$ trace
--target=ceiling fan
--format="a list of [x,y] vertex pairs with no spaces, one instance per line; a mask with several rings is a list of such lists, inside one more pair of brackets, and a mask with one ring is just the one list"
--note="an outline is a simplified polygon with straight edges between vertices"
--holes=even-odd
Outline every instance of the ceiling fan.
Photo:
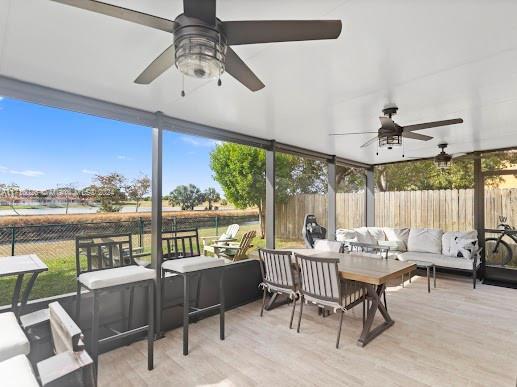
[[[432,158],[436,166],[441,169],[448,169],[452,164],[453,160],[473,160],[481,157],[475,154],[469,153],[458,153],[450,154],[445,151],[448,145],[447,143],[439,143],[438,148],[442,151]],[[422,157],[410,157],[407,159],[415,159],[422,160]]]
[[383,109],[384,117],[379,117],[382,126],[376,131],[341,133],[332,133],[331,136],[352,135],[356,135],[368,133],[375,133],[378,135],[361,145],[361,149],[367,147],[377,141],[380,148],[392,149],[394,147],[402,145],[402,137],[407,138],[424,141],[430,141],[433,137],[417,133],[415,131],[431,128],[449,125],[463,123],[461,118],[430,122],[404,126],[400,126],[392,120],[392,116],[397,113],[398,107],[396,106],[388,106]]
[[152,82],[164,72],[174,65],[185,75],[201,79],[212,79],[219,78],[217,85],[221,85],[220,77],[225,71],[253,92],[259,90],[265,86],[261,81],[230,46],[247,44],[328,39],[336,39],[341,33],[342,25],[340,20],[312,20],[300,21],[296,20],[254,21],[222,21],[216,17],[216,0],[183,0],[184,12],[172,20],[93,0],[51,0],[56,2],[121,19],[174,34],[173,42],[133,81],[138,84],[148,84]]

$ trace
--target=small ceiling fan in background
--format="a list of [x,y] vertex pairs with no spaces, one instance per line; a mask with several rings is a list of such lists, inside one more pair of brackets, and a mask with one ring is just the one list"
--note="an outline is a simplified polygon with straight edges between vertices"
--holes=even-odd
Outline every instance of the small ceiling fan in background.
[[[240,21],[222,21],[216,17],[216,0],[183,0],[184,12],[172,20],[93,0],[51,0],[56,2],[136,23],[173,34],[172,44],[168,47],[136,78],[135,83],[148,84],[152,82],[164,72],[174,65],[185,75],[201,79],[212,79],[219,78],[217,85],[221,85],[221,76],[225,71],[253,92],[259,90],[265,86],[261,81],[230,46],[261,43],[331,39],[336,39],[341,33],[342,25],[340,20],[310,20]],[[182,96],[186,95],[182,89]]]
[[462,123],[464,122],[461,118],[438,121],[417,124],[402,126],[399,125],[393,121],[392,116],[396,114],[398,110],[398,106],[386,106],[383,110],[384,117],[379,117],[382,126],[376,131],[355,132],[343,133],[333,133],[329,135],[334,136],[359,135],[370,133],[374,133],[378,135],[363,144],[362,143],[361,148],[367,147],[377,141],[378,141],[378,148],[384,148],[391,149],[394,147],[402,146],[402,139],[405,138],[413,139],[423,141],[428,141],[434,138],[433,137],[421,134],[415,132],[420,130]]
[[[441,143],[437,146],[441,150],[437,155],[432,158],[436,166],[441,169],[448,169],[452,164],[453,160],[473,160],[482,156],[476,154],[462,153],[458,153],[450,154],[445,151],[448,145],[447,143]],[[426,159],[421,157],[408,157],[408,159],[414,159],[421,160]]]

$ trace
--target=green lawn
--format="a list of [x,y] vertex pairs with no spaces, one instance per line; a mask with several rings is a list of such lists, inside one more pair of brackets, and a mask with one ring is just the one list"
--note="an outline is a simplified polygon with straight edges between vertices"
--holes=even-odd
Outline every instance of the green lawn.
[[[73,292],[76,290],[76,275],[74,245],[74,241],[57,241],[53,242],[46,242],[17,245],[17,254],[25,254],[36,253],[47,265],[50,271],[40,274],[30,295],[30,299],[35,299],[48,297]],[[0,305],[5,305],[10,304],[16,278],[12,277],[4,277],[0,279]],[[300,246],[300,241],[291,241],[277,240],[278,248],[296,246]],[[259,225],[242,225],[239,230],[238,239],[244,233],[253,229],[259,232]],[[265,246],[265,241],[258,236],[253,240],[253,246],[250,252]],[[216,234],[215,228],[199,229],[199,237],[212,236]],[[146,234],[144,240],[144,251],[150,254],[150,235]],[[9,252],[1,250],[0,255],[9,255]],[[225,227],[219,227],[219,233],[225,232]],[[23,280],[27,282],[30,276],[28,276]],[[144,260],[150,261],[149,255]]]

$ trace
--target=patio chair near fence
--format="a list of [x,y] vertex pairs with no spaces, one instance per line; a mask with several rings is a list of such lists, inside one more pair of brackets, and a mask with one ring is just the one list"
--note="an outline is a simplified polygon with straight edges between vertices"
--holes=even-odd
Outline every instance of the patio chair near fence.
[[233,243],[231,242],[226,245],[221,246],[215,245],[214,248],[214,254],[219,258],[223,258],[228,259],[232,261],[236,261],[247,258],[247,252],[252,245],[252,242],[256,235],[256,231],[252,230],[245,233],[239,243]]
[[[98,368],[98,362],[99,344],[108,343],[128,336],[146,332],[148,344],[148,369],[153,370],[154,313],[154,282],[155,274],[154,270],[139,266],[134,260],[132,252],[132,234],[128,234],[96,235],[85,235],[76,237],[76,259],[77,281],[76,314],[76,321],[80,321],[82,288],[86,289],[93,295],[92,318],[89,352],[94,362],[96,379]],[[100,303],[104,295],[115,292],[124,292],[129,289],[129,303],[126,330],[122,332],[114,329],[115,335],[100,339]],[[137,328],[132,327],[134,290],[138,288],[143,288],[148,299],[148,324]],[[116,251],[128,251],[127,259],[115,259]],[[94,257],[103,256],[105,253],[108,257],[107,261],[100,259],[96,268],[93,264]]]
[[296,260],[300,269],[300,286],[299,291],[301,295],[301,301],[297,332],[300,333],[300,328],[304,302],[311,303],[321,308],[334,311],[335,313],[340,312],[339,325],[336,343],[336,348],[339,348],[340,337],[344,313],[359,304],[363,302],[363,324],[364,322],[364,301],[366,292],[364,284],[354,281],[341,279],[339,274],[338,267],[339,259],[318,258],[296,254]]
[[259,256],[261,263],[262,282],[260,285],[263,290],[263,297],[260,315],[262,318],[265,305],[267,292],[278,294],[284,294],[290,297],[293,303],[289,327],[291,330],[297,301],[299,297],[298,289],[299,283],[299,277],[298,270],[292,262],[292,252],[286,251],[263,249],[259,249]]
[[214,244],[219,244],[236,241],[235,239],[240,227],[238,224],[231,224],[224,233],[219,236],[210,236],[202,237],[203,251],[204,256],[208,253],[214,254]]
[[188,229],[175,231],[166,231],[162,232],[162,260],[168,260],[192,257],[200,255],[199,234],[197,227],[192,229]]

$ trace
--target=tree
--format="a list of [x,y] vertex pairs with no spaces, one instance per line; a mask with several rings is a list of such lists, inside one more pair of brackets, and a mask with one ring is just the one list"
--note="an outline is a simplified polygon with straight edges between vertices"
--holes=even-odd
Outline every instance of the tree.
[[0,198],[6,200],[13,211],[16,215],[20,215],[16,209],[15,204],[20,201],[21,193],[20,187],[16,183],[6,184],[0,183],[0,193],[1,197]]
[[55,191],[55,195],[59,200],[64,201],[65,201],[65,214],[68,214],[70,202],[78,198],[78,192],[73,183],[70,183],[63,186],[58,186]]
[[[215,180],[221,185],[226,199],[236,207],[241,208],[257,207],[258,211],[261,230],[261,237],[264,238],[265,230],[265,151],[261,149],[232,143],[224,143],[216,146],[210,156],[210,165],[214,173]],[[291,196],[298,194],[311,193],[323,193],[327,191],[327,176],[326,163],[320,161],[303,158],[289,154],[276,153],[276,200],[282,202]]]
[[[472,160],[454,160],[450,168],[443,170],[439,169],[432,160],[426,160],[382,165],[375,167],[375,176],[376,186],[379,191],[429,190],[444,189],[464,189],[473,188],[474,184],[474,173]],[[497,152],[484,154],[482,160],[482,166],[484,170],[499,170],[507,168],[517,164],[517,152]],[[485,185],[496,188],[503,180],[500,176],[486,177]]]
[[118,212],[121,208],[120,203],[127,198],[124,192],[124,185],[125,179],[121,174],[113,172],[107,175],[96,175],[93,179],[93,183],[89,188],[91,194],[96,202],[100,203],[100,212]]
[[261,229],[261,236],[263,239],[265,230],[264,226],[265,200],[265,153],[263,149],[236,144],[228,143],[224,143],[216,146],[210,155],[210,166],[214,174],[214,179],[219,183],[223,190],[226,199],[238,208],[244,209],[250,207],[257,207],[259,212],[259,218]]
[[187,185],[189,186],[183,185],[177,186],[169,195],[169,203],[174,206],[180,206],[182,210],[194,210],[194,207],[200,205],[204,200],[204,196],[200,189],[192,184]]
[[139,178],[132,180],[132,182],[125,187],[125,192],[129,200],[135,201],[136,208],[136,212],[138,212],[141,202],[148,193],[150,192],[151,182],[150,178],[145,175]]
[[212,210],[213,207],[212,204],[219,201],[221,198],[219,192],[217,192],[215,188],[208,187],[203,193],[205,201],[209,202],[208,203],[208,210]]

